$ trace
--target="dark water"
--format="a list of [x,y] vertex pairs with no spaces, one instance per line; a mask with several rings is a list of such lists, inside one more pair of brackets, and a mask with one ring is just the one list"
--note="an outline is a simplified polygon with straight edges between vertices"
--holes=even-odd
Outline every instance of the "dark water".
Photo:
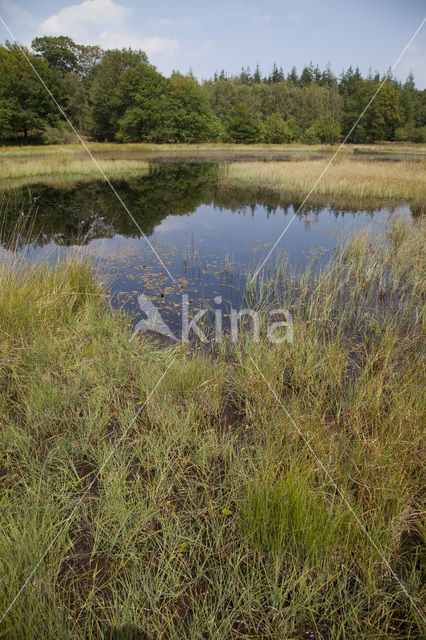
[[[140,227],[176,281],[172,281],[138,229],[106,184],[99,181],[75,185],[67,190],[38,185],[8,194],[3,213],[2,237],[7,238],[16,226],[17,217],[32,206],[30,218],[19,246],[30,261],[55,260],[61,255],[78,250],[94,259],[100,272],[107,275],[113,305],[134,312],[138,320],[138,295],[143,293],[159,307],[162,316],[173,330],[179,330],[182,292],[189,296],[190,310],[212,305],[215,297],[221,296],[224,317],[231,304],[235,308],[241,307],[246,271],[260,264],[299,206],[298,200],[280,206],[268,195],[225,191],[218,184],[218,164],[188,164],[152,165],[149,175],[113,183],[115,187]],[[309,205],[294,220],[270,260],[269,265],[285,257],[291,269],[301,269],[310,262],[320,266],[329,258],[336,243],[358,230],[369,227],[374,233],[381,231],[395,210],[345,211],[327,206],[316,207]],[[399,207],[399,212],[410,215],[409,206]],[[7,251],[5,242],[2,251]]]

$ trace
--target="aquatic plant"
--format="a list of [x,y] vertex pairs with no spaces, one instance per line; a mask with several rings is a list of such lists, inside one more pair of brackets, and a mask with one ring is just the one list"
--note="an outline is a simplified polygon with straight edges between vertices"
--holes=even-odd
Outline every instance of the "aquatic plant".
[[160,349],[147,337],[132,340],[127,318],[109,310],[107,296],[89,266],[77,258],[58,265],[29,266],[3,257],[0,267],[0,555],[3,579],[0,583],[1,612],[5,611],[25,581],[29,580],[0,625],[4,637],[100,637],[124,628],[136,629],[150,638],[249,637],[387,638],[419,638],[425,630],[420,611],[422,572],[422,421],[424,414],[425,220],[414,221],[396,220],[381,239],[357,234],[320,273],[294,274],[278,264],[261,273],[248,291],[259,308],[273,300],[289,306],[294,320],[294,342],[272,345],[264,338],[255,343],[248,332],[236,345],[223,345],[212,355],[180,344]]

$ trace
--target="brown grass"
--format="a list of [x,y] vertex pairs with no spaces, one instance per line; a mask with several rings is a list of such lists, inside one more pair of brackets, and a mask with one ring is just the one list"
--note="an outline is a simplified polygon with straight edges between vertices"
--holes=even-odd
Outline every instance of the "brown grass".
[[425,202],[426,198],[426,161],[422,160],[417,162],[410,161],[394,162],[359,160],[338,157],[327,169],[328,160],[304,160],[289,163],[283,162],[242,162],[229,165],[221,180],[221,185],[225,187],[256,188],[282,193],[294,192],[298,194],[307,195],[324,170],[327,170],[313,191],[313,195],[358,198],[362,200],[369,198],[384,200]]

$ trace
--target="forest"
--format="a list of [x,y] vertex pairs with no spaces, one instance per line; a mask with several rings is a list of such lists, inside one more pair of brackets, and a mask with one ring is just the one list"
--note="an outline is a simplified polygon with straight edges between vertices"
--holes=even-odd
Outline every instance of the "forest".
[[[143,51],[128,49],[103,50],[98,46],[79,45],[67,36],[44,36],[33,39],[30,50],[8,42],[0,48],[0,140],[1,144],[64,143],[73,141],[74,136],[48,92],[47,87],[80,134],[97,141],[169,143],[197,143],[201,142],[330,144],[343,140],[386,76],[371,72],[365,77],[351,66],[337,77],[329,66],[322,70],[311,63],[299,72],[294,66],[287,75],[276,63],[267,76],[258,69],[243,68],[240,74],[230,76],[223,70],[210,79],[199,81],[190,70],[186,75],[175,71],[168,78],[157,71]],[[411,72],[403,84],[390,75],[347,141],[354,143],[373,143],[377,141],[426,142],[426,90],[418,90]]]

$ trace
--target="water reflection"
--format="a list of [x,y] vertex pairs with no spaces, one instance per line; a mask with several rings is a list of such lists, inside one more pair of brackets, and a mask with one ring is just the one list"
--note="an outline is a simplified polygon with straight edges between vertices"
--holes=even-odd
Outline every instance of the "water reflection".
[[[29,260],[41,260],[71,251],[77,246],[96,259],[100,271],[108,273],[113,304],[136,310],[137,294],[144,293],[157,304],[172,328],[179,324],[181,290],[188,294],[194,311],[218,295],[224,299],[224,307],[240,305],[245,271],[249,265],[259,264],[300,205],[299,201],[285,203],[279,197],[253,191],[223,190],[218,180],[219,164],[188,164],[152,165],[149,175],[113,183],[142,230],[147,235],[176,280],[174,285],[153,254],[136,226],[105,183],[98,181],[61,189],[38,185],[10,193],[3,207],[2,236],[6,245],[21,212],[32,209],[31,224],[21,233],[20,244]],[[274,255],[274,259],[285,256],[292,268],[302,268],[308,261],[323,264],[339,239],[367,225],[375,232],[380,231],[391,214],[390,209],[354,210],[347,211],[326,205],[308,207],[297,217]],[[409,207],[401,208],[410,216]]]

